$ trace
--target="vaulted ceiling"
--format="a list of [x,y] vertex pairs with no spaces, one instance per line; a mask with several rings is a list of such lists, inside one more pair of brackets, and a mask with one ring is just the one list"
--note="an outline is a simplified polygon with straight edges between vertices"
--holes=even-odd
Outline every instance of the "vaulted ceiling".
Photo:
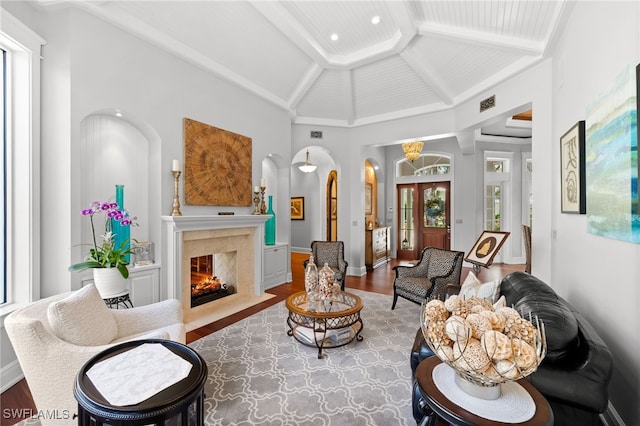
[[290,112],[294,123],[347,126],[356,126],[451,108],[536,63],[543,58],[566,12],[565,1],[494,0],[486,1],[368,1],[194,1],[34,0],[41,6],[63,3],[82,8],[225,79]]

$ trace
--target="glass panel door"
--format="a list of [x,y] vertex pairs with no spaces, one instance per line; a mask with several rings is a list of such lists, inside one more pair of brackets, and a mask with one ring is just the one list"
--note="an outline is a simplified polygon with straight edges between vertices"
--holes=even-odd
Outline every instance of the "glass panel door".
[[399,226],[398,241],[398,259],[416,259],[416,251],[417,247],[416,242],[416,216],[415,211],[416,207],[415,198],[415,185],[398,185],[398,211],[399,215],[398,222]]
[[430,247],[435,247],[449,250],[450,248],[449,194],[450,181],[420,184],[421,208],[421,218],[422,244],[421,248]]

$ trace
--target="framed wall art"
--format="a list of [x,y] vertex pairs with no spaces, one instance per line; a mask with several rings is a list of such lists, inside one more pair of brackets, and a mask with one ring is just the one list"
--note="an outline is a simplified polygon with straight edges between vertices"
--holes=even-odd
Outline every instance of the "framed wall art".
[[630,64],[612,80],[609,86],[595,99],[588,106],[586,112],[586,181],[587,203],[587,232],[594,235],[640,244],[640,216],[638,210],[638,135],[637,123],[638,81],[638,66]]
[[184,190],[185,204],[189,205],[210,206],[252,206],[252,139],[248,137],[225,130],[184,117],[184,153],[185,159],[184,182]]
[[371,215],[372,213],[372,184],[370,183],[365,183],[365,215]]
[[510,235],[510,232],[500,231],[490,231],[484,230],[477,240],[467,256],[465,260],[476,265],[486,267],[490,265],[509,235]]
[[578,122],[573,126],[560,138],[561,188],[561,213],[569,213],[582,214],[586,213],[585,158],[585,120]]
[[291,197],[291,220],[304,220],[304,197]]

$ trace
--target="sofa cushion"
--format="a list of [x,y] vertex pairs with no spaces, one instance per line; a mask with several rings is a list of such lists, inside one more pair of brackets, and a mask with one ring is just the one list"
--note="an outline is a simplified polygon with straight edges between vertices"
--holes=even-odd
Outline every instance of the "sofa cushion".
[[524,272],[515,272],[506,276],[501,283],[501,292],[505,297],[508,306],[512,306],[519,312],[528,319],[529,313],[533,319],[537,316],[544,324],[546,332],[547,352],[546,361],[557,362],[570,356],[572,351],[579,346],[578,323],[572,311],[565,301],[556,294],[554,290],[545,283],[534,276]]
[[459,296],[465,299],[475,296],[475,297],[487,299],[493,304],[498,300],[500,292],[500,284],[499,280],[483,283],[478,279],[474,273],[470,271],[462,285],[459,292]]
[[61,300],[53,302],[48,306],[47,313],[49,323],[54,333],[64,341],[81,346],[95,346],[107,344],[114,340],[117,334],[117,324],[110,311],[93,284],[89,284]]

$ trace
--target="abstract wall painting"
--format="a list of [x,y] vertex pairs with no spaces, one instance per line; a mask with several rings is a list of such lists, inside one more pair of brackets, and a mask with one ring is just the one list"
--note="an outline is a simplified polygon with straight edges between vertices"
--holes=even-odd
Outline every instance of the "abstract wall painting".
[[184,151],[185,159],[184,182],[185,204],[189,205],[210,206],[251,206],[252,200],[252,139],[246,136],[241,135],[184,117]]
[[640,243],[640,217],[638,213],[638,174],[637,89],[638,69],[634,66],[628,66],[615,80],[610,88],[587,108],[586,121],[586,170],[587,232],[599,236],[636,243]]
[[560,158],[561,166],[561,212],[582,214],[586,213],[585,163],[585,121],[579,121],[560,138],[561,154]]

